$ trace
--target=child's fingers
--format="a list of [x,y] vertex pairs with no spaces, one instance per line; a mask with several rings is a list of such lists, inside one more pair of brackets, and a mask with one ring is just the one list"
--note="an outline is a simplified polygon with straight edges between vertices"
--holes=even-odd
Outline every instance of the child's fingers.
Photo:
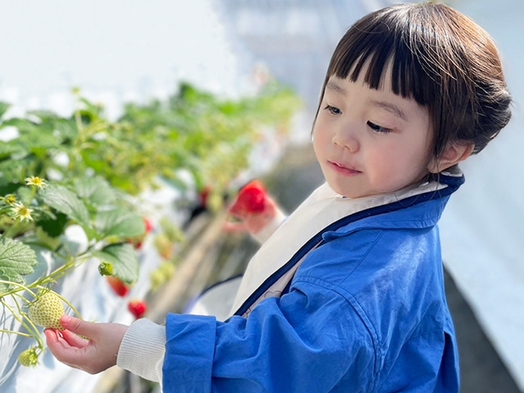
[[83,348],[87,345],[88,345],[89,341],[68,330],[66,330],[61,332],[62,334],[63,339],[70,345],[77,348]]
[[47,341],[47,346],[56,359],[65,364],[71,367],[83,370],[89,373],[93,374],[102,370],[96,365],[96,354],[88,350],[90,346],[78,347],[67,341],[67,340],[75,334],[70,332],[69,333],[61,332],[51,329],[46,329],[45,333]]
[[73,317],[69,316],[63,316],[60,321],[62,325],[65,329],[77,334],[77,335],[81,335],[90,338],[94,338],[98,331],[97,324],[85,321],[78,318]]
[[45,329],[44,332],[48,346],[51,350],[53,353],[53,348],[54,348],[61,344],[59,344],[60,337],[58,332],[56,330],[52,329]]
[[75,353],[77,349],[72,347],[61,335],[57,330],[50,329],[46,329],[44,333],[45,333],[48,348],[51,352],[58,360],[67,364],[69,363],[71,357],[71,353]]
[[238,220],[243,220],[245,217],[245,213],[240,213],[230,209],[228,209],[228,214],[232,217]]
[[[56,359],[72,367],[78,368],[92,374],[95,374],[115,365],[121,341],[127,330],[127,326],[119,324],[105,323],[93,323],[84,321],[80,319],[67,316],[63,316],[60,321],[62,325],[66,330],[62,332],[52,329],[47,329],[45,332],[49,349]],[[91,339],[85,340],[76,335],[86,336]]]

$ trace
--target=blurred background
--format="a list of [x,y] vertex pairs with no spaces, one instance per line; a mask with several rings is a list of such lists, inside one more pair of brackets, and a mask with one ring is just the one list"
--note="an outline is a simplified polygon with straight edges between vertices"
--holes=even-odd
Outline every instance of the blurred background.
[[[274,79],[293,89],[304,102],[285,140],[256,149],[250,162],[250,173],[271,177],[274,192],[289,210],[322,181],[309,147],[311,124],[329,58],[338,40],[351,24],[366,13],[396,2],[380,0],[210,0],[141,2],[136,0],[90,1],[28,0],[4,3],[0,18],[0,101],[10,103],[9,117],[20,116],[27,111],[47,109],[63,116],[70,116],[75,108],[75,98],[70,91],[76,87],[92,102],[103,104],[108,119],[118,119],[126,102],[147,103],[154,99],[165,99],[177,91],[180,82],[184,81],[224,99],[232,99],[255,95],[268,80]],[[515,100],[511,124],[480,155],[469,160],[462,167],[466,175],[467,183],[452,199],[440,224],[450,306],[456,323],[461,353],[463,392],[524,392],[524,232],[524,196],[523,113],[524,81],[520,74],[524,64],[523,24],[524,4],[521,0],[455,0],[445,2],[471,17],[492,35],[501,50],[509,86]],[[4,378],[7,393],[28,391],[29,383],[24,385],[14,371]],[[54,392],[81,392],[82,387],[70,377],[67,386],[52,387]]]

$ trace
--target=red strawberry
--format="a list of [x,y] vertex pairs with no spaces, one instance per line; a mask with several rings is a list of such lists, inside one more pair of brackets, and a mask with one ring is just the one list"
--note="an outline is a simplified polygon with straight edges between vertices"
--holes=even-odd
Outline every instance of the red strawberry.
[[146,232],[147,233],[152,233],[154,229],[153,223],[152,222],[149,218],[145,217],[143,219],[145,224]]
[[147,310],[147,305],[144,301],[138,300],[131,300],[128,304],[128,310],[134,315],[136,319],[143,317]]
[[239,193],[236,200],[229,210],[230,210],[231,214],[239,216],[243,216],[247,214],[254,214],[263,212],[266,205],[267,192],[261,182],[254,180],[242,188]]
[[143,217],[144,226],[145,230],[143,234],[142,235],[127,239],[126,242],[134,247],[135,250],[141,250],[146,236],[154,231],[154,227],[152,222],[149,218],[145,217]]
[[121,297],[124,297],[129,293],[130,289],[126,284],[116,277],[114,276],[107,276],[107,281],[110,286],[117,295]]

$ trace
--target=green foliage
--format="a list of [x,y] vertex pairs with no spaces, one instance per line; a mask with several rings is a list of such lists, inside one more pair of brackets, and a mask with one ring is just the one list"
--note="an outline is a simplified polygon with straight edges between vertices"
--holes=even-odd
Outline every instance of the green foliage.
[[[77,260],[84,260],[97,256],[98,250],[114,243],[120,243],[145,234],[144,220],[135,210],[134,206],[122,199],[108,183],[97,177],[76,179],[70,184],[64,182],[60,184],[46,182],[39,178],[32,177],[25,180],[27,185],[18,187],[14,193],[0,198],[0,229],[3,233],[0,243],[0,268],[1,280],[24,284],[22,276],[31,274],[33,270],[28,268],[36,263],[36,254],[25,244],[36,245],[49,249],[59,258],[71,261],[70,267],[75,268]],[[88,238],[88,244],[81,255],[77,255],[62,243],[60,236],[64,235],[67,227],[74,224],[80,225]],[[115,264],[132,264],[130,269],[116,269],[114,274],[129,282],[133,282],[138,278],[137,259],[133,251],[133,255],[122,254],[123,259]],[[6,284],[0,287],[0,296],[10,290],[10,286]],[[41,285],[41,281],[29,283],[29,287]],[[113,264],[120,254],[114,254],[111,261]],[[50,281],[51,276],[41,279]],[[2,260],[2,254],[9,257]],[[125,276],[120,277],[121,270]]]
[[58,185],[49,187],[42,193],[41,197],[44,203],[58,212],[70,217],[70,219],[85,227],[89,227],[89,213],[85,205],[77,195],[63,186]]
[[[21,362],[32,366],[45,346],[35,327],[27,320],[22,308],[26,295],[36,297],[85,261],[97,260],[101,275],[114,275],[127,284],[135,282],[140,271],[135,247],[143,240],[146,230],[135,196],[148,189],[155,188],[160,178],[183,190],[184,182],[177,177],[182,169],[192,174],[199,189],[211,189],[216,199],[225,192],[230,181],[247,167],[250,153],[264,129],[271,128],[284,133],[290,128],[290,120],[301,104],[291,91],[276,84],[270,84],[258,95],[235,100],[223,100],[183,82],[177,93],[165,101],[156,100],[144,105],[128,103],[121,118],[112,122],[105,116],[103,107],[78,96],[78,108],[70,117],[63,117],[49,111],[32,111],[19,118],[6,118],[9,104],[0,102],[0,132],[4,129],[17,130],[18,137],[0,144],[0,305],[12,313],[38,342],[38,347],[21,358]],[[25,280],[34,272],[37,262],[35,247],[48,249],[54,258],[65,262],[44,277],[32,277],[32,283]],[[79,225],[85,233],[88,243],[78,251],[67,242],[66,230],[73,225]],[[163,223],[160,235],[169,247],[183,239],[183,233],[172,223]],[[5,301],[8,296],[18,306],[14,309]]]
[[1,237],[0,240],[0,281],[0,293],[5,292],[12,289],[12,285],[7,284],[3,281],[10,281],[14,283],[24,283],[23,276],[31,274],[36,263],[36,257],[34,251],[29,247],[21,242],[15,241],[9,238]]
[[[190,170],[199,185],[210,185],[219,192],[247,165],[249,155],[261,132],[263,126],[275,127],[285,132],[300,103],[291,91],[276,84],[269,84],[259,95],[235,100],[223,100],[186,84],[181,84],[179,92],[164,102],[157,100],[145,105],[127,104],[123,116],[114,123],[104,117],[103,108],[94,104],[83,98],[79,98],[79,109],[72,117],[64,118],[48,111],[33,111],[25,118],[16,118],[0,121],[0,130],[8,126],[17,128],[20,137],[0,145],[0,190],[13,184],[20,183],[28,176],[47,178],[52,171],[66,178],[82,177],[87,173],[98,174],[116,188],[135,195],[152,186],[160,176],[176,183],[177,170],[182,168]],[[3,103],[0,107],[0,117],[7,106]],[[66,165],[60,162],[59,157],[66,158]]]
[[97,252],[94,255],[104,262],[112,265],[114,273],[112,274],[118,277],[124,282],[129,284],[134,282],[138,274],[138,260],[135,252],[133,248],[130,244],[112,244]]
[[[190,170],[199,188],[209,187],[215,195],[222,195],[228,185],[248,164],[249,155],[264,127],[269,126],[285,131],[300,102],[291,91],[276,84],[269,84],[259,95],[235,100],[223,100],[183,82],[177,93],[165,101],[155,100],[146,105],[126,104],[123,116],[113,123],[105,117],[103,107],[78,96],[79,109],[70,117],[62,117],[50,111],[32,111],[23,117],[4,119],[9,104],[0,103],[0,130],[7,127],[16,128],[20,136],[0,145],[0,195],[13,195],[34,217],[19,221],[13,215],[13,206],[5,205],[0,213],[0,234],[22,240],[32,233],[38,233],[37,240],[48,246],[54,244],[53,250],[58,249],[56,239],[72,224],[81,225],[90,240],[109,244],[141,236],[144,231],[143,222],[124,201],[148,188],[155,187],[157,179],[162,178],[181,188],[184,183],[177,178],[180,169]],[[51,182],[37,193],[23,185],[27,178],[47,179],[50,175],[60,180]]]
[[[187,84],[182,84],[178,93],[165,102],[154,101],[146,105],[127,104],[125,113],[117,124],[98,134],[99,142],[105,144],[103,152],[93,144],[93,149],[83,149],[85,162],[111,162],[95,169],[113,184],[133,194],[151,185],[159,175],[176,183],[177,168],[190,170],[200,188],[206,185],[217,191],[223,191],[230,180],[236,177],[248,165],[248,157],[262,130],[262,126],[277,126],[283,129],[289,128],[289,123],[300,103],[291,91],[278,86],[270,85],[260,95],[235,101],[221,100],[210,94],[198,90]],[[128,173],[134,173],[133,177],[129,178]]]

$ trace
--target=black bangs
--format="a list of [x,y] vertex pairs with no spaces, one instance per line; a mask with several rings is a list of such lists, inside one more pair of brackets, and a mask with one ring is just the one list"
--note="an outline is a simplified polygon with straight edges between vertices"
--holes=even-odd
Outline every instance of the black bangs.
[[333,75],[342,79],[350,78],[351,81],[356,81],[363,70],[365,71],[364,81],[373,89],[378,89],[382,87],[386,72],[391,72],[391,90],[404,98],[413,98],[420,106],[426,106],[437,88],[437,83],[431,83],[432,78],[428,76],[415,53],[426,52],[423,48],[410,48],[414,41],[406,32],[405,26],[396,19],[389,19],[380,14],[381,22],[376,24],[374,18],[369,18],[359,21],[346,33],[335,50],[327,73],[328,77]]
[[[332,56],[321,93],[317,115],[323,100],[326,84],[332,76],[355,82],[360,76],[371,89],[390,88],[393,93],[404,98],[411,99],[428,111],[433,131],[433,153],[436,158],[444,151],[450,141],[473,143],[475,154],[481,151],[500,131],[508,122],[511,116],[510,104],[512,100],[505,81],[498,49],[489,34],[467,17],[447,6],[437,2],[397,4],[374,12],[363,17],[352,26],[341,39]],[[391,86],[383,86],[386,80],[391,80]]]

